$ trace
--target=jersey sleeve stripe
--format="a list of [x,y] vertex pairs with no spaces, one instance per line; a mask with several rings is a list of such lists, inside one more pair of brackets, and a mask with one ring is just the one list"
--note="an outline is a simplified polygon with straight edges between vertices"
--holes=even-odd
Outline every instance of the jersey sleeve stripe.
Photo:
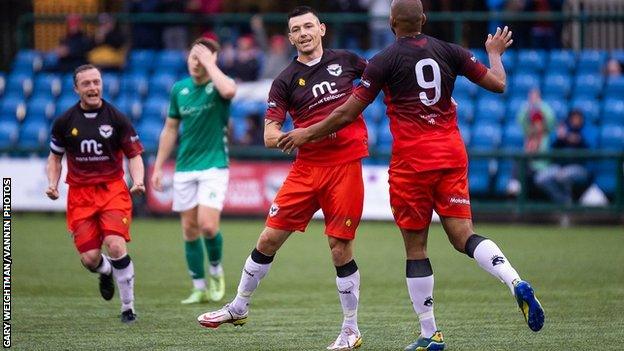
[[65,148],[63,147],[58,146],[51,141],[50,144],[50,148],[53,153],[61,155],[65,153]]

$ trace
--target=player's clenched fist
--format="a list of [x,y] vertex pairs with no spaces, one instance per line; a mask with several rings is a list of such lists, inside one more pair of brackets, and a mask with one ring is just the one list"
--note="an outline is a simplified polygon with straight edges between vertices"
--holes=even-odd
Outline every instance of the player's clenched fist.
[[59,198],[59,193],[57,188],[53,186],[49,186],[46,190],[46,194],[50,199],[55,200]]
[[495,54],[502,55],[507,48],[512,45],[513,41],[512,36],[512,31],[509,30],[508,26],[505,26],[502,30],[498,26],[495,35],[489,34],[486,40],[485,45],[487,52]]

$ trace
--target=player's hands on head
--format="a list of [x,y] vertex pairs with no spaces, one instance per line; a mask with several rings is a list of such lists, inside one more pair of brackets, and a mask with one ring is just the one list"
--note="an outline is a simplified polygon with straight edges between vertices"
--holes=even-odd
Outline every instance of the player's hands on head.
[[50,199],[55,200],[59,198],[59,194],[58,190],[56,186],[48,186],[45,193]]
[[217,54],[212,52],[212,51],[203,45],[199,44],[192,47],[191,54],[196,56],[201,64],[205,67],[209,65],[216,65],[217,58]]
[[306,143],[311,141],[311,137],[309,136],[307,128],[298,128],[283,134],[278,138],[277,147],[281,149],[284,152],[289,154],[297,148]]
[[130,190],[130,193],[133,195],[137,195],[145,193],[145,185],[142,183],[134,183]]
[[507,48],[511,46],[513,42],[512,36],[512,32],[506,25],[502,30],[498,26],[495,35],[488,34],[485,44],[486,51],[490,54],[495,54],[502,55]]
[[163,190],[162,185],[162,171],[160,170],[154,169],[151,179],[151,184],[154,189],[160,192]]

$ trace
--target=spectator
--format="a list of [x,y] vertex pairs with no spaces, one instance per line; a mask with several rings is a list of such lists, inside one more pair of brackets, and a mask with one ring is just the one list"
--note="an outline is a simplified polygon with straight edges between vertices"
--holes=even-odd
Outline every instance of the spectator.
[[[525,136],[525,140],[524,149],[527,154],[533,154],[545,152],[550,149],[549,134],[552,130],[555,120],[553,112],[550,106],[542,101],[539,89],[535,88],[529,92],[527,104],[522,108],[518,114],[518,122],[522,125]],[[544,159],[536,159],[529,162],[529,170],[534,182],[537,183],[541,172],[547,169],[549,165],[549,161]]]
[[289,47],[287,39],[284,35],[273,35],[268,41],[263,21],[261,16],[257,15],[252,17],[250,24],[257,42],[264,53],[264,58],[262,68],[261,67],[260,79],[275,79],[280,72],[291,62],[291,58],[289,55]]
[[[561,41],[560,37],[561,25],[552,21],[545,21],[536,21],[532,26],[530,30],[531,42],[531,47],[538,49],[554,49],[560,47]],[[561,12],[564,0],[526,0],[524,11],[529,12],[541,13],[546,12]]]
[[617,77],[622,76],[622,65],[617,59],[613,58],[612,58],[607,61],[607,62],[604,69],[606,77]]
[[237,43],[236,54],[234,62],[234,75],[237,80],[244,81],[254,81],[258,79],[260,70],[260,54],[255,45],[253,38],[250,36],[242,36],[238,38]]
[[71,71],[76,67],[81,65],[87,62],[86,55],[92,46],[92,42],[82,30],[82,19],[80,15],[72,14],[67,16],[66,25],[67,23],[67,34],[61,41],[59,46],[53,50],[58,58],[56,66],[51,69],[67,72]]
[[231,42],[224,42],[219,53],[218,58],[218,65],[225,74],[230,77],[236,78],[236,50],[234,46]]
[[[584,164],[575,159],[563,159],[554,162],[542,171],[537,173],[535,177],[535,182],[537,186],[547,194],[552,201],[562,205],[568,205],[572,204],[573,198],[573,191],[580,186],[586,186],[589,180],[589,173]],[[552,149],[571,149],[575,150],[588,148],[588,145],[583,136],[582,131],[584,124],[584,117],[581,111],[575,110],[569,114],[567,119],[557,129],[556,139],[552,145]]]
[[395,37],[388,25],[390,12],[390,2],[387,0],[362,0],[361,3],[368,2],[368,14],[373,18],[369,21],[370,39],[371,48],[377,50],[384,48],[395,41]]
[[119,27],[115,18],[108,14],[103,13],[98,16],[98,26],[94,38],[94,48],[89,52],[88,56],[89,62],[102,68],[122,69],[125,64],[126,48],[126,43],[125,38]]
[[[132,47],[135,49],[161,49],[161,30],[160,25],[152,23],[135,23],[132,27]],[[134,13],[154,13],[159,11],[161,3],[160,0],[130,0],[126,3],[128,7],[127,12]]]
[[256,113],[252,113],[245,117],[245,131],[239,141],[239,144],[249,146],[263,146],[264,144],[263,129],[260,122],[264,117]]
[[[188,47],[188,30],[186,25],[182,24],[171,24],[164,27],[162,31],[162,43],[164,49],[173,50],[186,50]],[[164,13],[182,13],[186,11],[188,5],[187,0],[161,0],[160,11]]]

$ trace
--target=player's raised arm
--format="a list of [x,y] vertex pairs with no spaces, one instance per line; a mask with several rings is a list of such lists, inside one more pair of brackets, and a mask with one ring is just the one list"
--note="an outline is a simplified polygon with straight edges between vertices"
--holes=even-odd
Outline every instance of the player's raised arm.
[[212,80],[215,87],[221,97],[227,100],[231,100],[235,96],[237,88],[236,82],[222,72],[217,65],[217,52],[213,52],[205,46],[201,45],[195,45],[191,51],[191,55],[196,55],[199,61],[204,67]]
[[279,137],[277,145],[284,152],[289,153],[300,146],[306,143],[329,135],[341,129],[354,121],[368,105],[351,95],[348,100],[340,106],[335,109],[327,118],[306,128],[299,128],[283,134]]
[[478,83],[482,87],[493,92],[500,93],[504,93],[506,86],[506,74],[503,66],[501,57],[504,52],[513,42],[512,33],[506,25],[502,30],[499,27],[494,35],[489,34],[485,43],[485,47],[489,57],[490,67],[486,74]]

